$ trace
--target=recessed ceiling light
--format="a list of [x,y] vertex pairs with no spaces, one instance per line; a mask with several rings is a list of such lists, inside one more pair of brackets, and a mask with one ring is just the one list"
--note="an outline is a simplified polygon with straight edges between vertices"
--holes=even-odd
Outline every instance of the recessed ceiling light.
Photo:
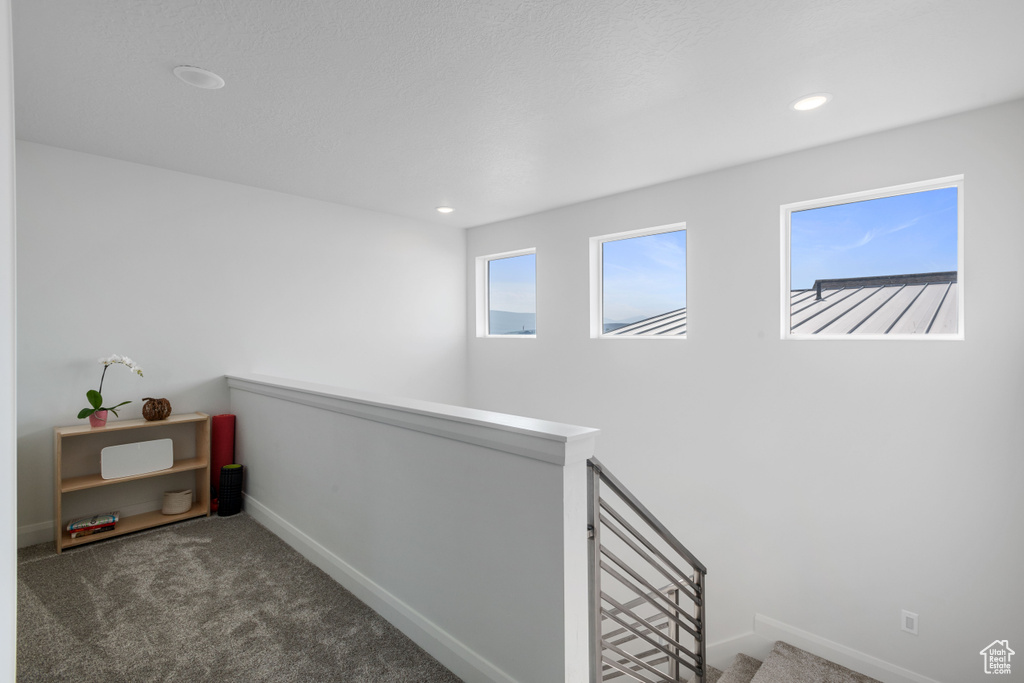
[[452,213],[455,210],[451,207],[447,206],[440,206],[436,208],[437,211],[444,214]]
[[187,84],[200,88],[207,89],[217,89],[222,88],[225,84],[224,79],[218,75],[209,71],[194,66],[180,65],[173,69],[174,75]]
[[828,102],[832,99],[832,95],[828,93],[817,93],[800,98],[791,104],[792,109],[799,111],[807,111],[819,108]]

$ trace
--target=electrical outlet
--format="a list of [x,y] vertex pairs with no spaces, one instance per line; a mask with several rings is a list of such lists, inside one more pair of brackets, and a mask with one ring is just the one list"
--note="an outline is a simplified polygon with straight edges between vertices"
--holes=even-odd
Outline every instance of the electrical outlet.
[[914,635],[918,635],[918,614],[909,611],[904,609],[901,613],[901,626],[902,630]]

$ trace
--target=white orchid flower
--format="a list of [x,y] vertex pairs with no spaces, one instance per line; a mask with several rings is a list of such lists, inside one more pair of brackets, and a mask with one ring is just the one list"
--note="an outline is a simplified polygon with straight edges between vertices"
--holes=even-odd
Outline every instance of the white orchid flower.
[[128,357],[117,354],[113,354],[106,358],[101,358],[97,361],[104,366],[98,391],[91,390],[87,392],[87,398],[91,407],[81,410],[78,415],[79,419],[83,419],[99,411],[108,411],[113,412],[116,417],[118,415],[116,409],[131,402],[132,401],[125,401],[109,408],[102,407],[102,393],[103,383],[107,369],[113,364],[123,364],[142,378],[143,374],[142,368],[137,365],[133,360]]

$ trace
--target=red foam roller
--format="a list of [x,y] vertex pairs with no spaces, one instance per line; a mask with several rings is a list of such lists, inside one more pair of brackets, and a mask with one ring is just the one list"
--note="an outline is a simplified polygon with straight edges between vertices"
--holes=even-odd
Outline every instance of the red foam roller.
[[222,414],[212,416],[211,451],[212,466],[211,481],[214,491],[214,498],[219,498],[220,476],[220,470],[225,465],[234,464],[235,414]]

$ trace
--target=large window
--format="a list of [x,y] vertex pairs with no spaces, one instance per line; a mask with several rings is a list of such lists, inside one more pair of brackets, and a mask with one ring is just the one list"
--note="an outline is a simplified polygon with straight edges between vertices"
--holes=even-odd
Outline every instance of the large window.
[[477,258],[478,310],[477,336],[508,336],[531,337],[536,336],[536,251],[531,249]]
[[685,223],[658,227],[591,238],[592,308],[591,336],[603,338],[685,338],[687,327],[686,304],[686,238]]
[[782,206],[783,253],[782,336],[787,339],[963,339],[963,283],[962,252],[963,178],[956,177]]

